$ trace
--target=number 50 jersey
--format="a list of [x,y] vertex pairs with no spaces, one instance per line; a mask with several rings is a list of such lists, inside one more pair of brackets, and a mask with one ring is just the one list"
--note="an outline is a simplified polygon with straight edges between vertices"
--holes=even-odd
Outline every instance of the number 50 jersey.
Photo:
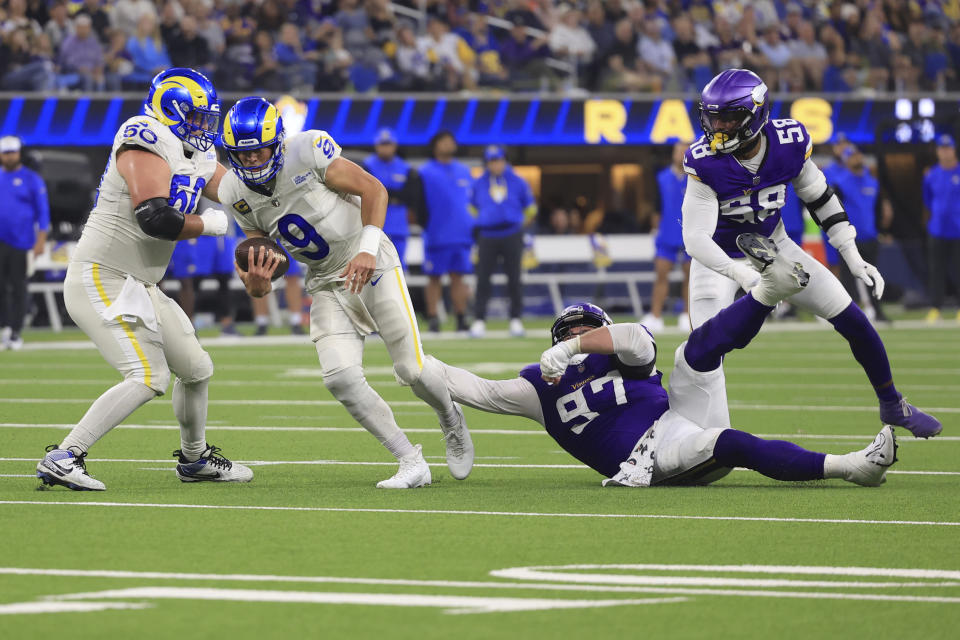
[[780,210],[785,204],[788,184],[798,176],[812,151],[812,142],[805,128],[800,122],[790,119],[770,120],[761,130],[761,135],[766,137],[766,150],[756,174],[747,170],[732,154],[719,153],[711,149],[709,139],[705,136],[695,141],[685,153],[683,165],[689,179],[698,180],[711,187],[718,197],[718,222],[712,239],[731,257],[743,257],[735,242],[738,235],[751,232],[770,236],[781,220]]
[[169,204],[185,214],[195,213],[203,188],[214,175],[218,164],[214,149],[203,152],[191,148],[191,152],[185,151],[183,142],[176,137],[171,130],[151,116],[143,115],[130,118],[122,124],[115,136],[110,156],[100,182],[93,208],[87,221],[72,260],[76,262],[91,262],[103,265],[133,276],[144,283],[155,284],[163,277],[175,247],[175,242],[150,236],[142,231],[135,217],[134,208],[138,203],[133,203],[128,185],[116,166],[116,152],[122,145],[131,145],[156,154],[168,164],[171,174]]
[[[356,255],[362,229],[359,197],[334,190],[324,183],[325,170],[341,153],[341,149],[325,131],[309,130],[289,137],[284,144],[284,164],[275,177],[271,195],[248,188],[233,171],[224,176],[219,186],[219,197],[225,208],[229,208],[243,231],[259,231],[279,242],[296,259],[309,267],[305,282],[306,292],[312,293],[332,286],[351,259]],[[386,235],[381,235],[376,270],[378,274],[401,265],[396,251]]]

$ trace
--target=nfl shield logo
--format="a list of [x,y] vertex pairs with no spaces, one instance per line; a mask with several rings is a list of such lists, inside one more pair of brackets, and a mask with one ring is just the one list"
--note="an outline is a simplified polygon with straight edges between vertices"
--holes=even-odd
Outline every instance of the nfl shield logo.
[[759,184],[760,180],[760,178],[759,176],[755,176],[753,179],[753,184],[755,185]]

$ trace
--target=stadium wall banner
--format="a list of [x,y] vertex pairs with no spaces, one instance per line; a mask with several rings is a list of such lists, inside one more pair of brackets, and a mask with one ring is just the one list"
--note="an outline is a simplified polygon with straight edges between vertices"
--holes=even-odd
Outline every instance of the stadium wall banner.
[[[363,97],[320,96],[304,99],[303,128],[325,130],[343,146],[371,145],[376,132],[385,126],[393,129],[401,145],[425,145],[436,132],[446,130],[452,131],[461,144],[476,145],[507,143],[514,145],[646,145],[692,140],[701,134],[695,98],[605,97],[576,99],[521,97]],[[929,142],[940,132],[956,133],[954,125],[960,112],[960,99],[955,97],[870,99],[772,96],[771,119],[796,118],[806,126],[815,143],[831,142],[841,133],[854,143],[898,142],[911,143]],[[0,135],[16,135],[31,146],[110,146],[120,122],[143,111],[142,97],[21,96],[0,94]],[[224,112],[234,103],[234,97],[222,100]]]

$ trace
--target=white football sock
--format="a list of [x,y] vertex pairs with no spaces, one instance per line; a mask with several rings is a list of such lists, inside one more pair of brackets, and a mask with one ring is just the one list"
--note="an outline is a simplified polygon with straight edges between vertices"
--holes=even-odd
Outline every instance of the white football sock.
[[289,312],[289,324],[292,326],[298,326],[302,324],[302,315],[298,312]]
[[255,323],[258,327],[263,326],[267,326],[269,323],[269,315],[257,315],[255,318]]
[[60,444],[61,449],[73,448],[79,452],[85,452],[108,432],[123,421],[138,408],[157,395],[153,389],[135,380],[124,380],[106,391],[93,403],[82,418]]
[[387,443],[393,441],[398,435],[403,435],[389,406],[368,384],[359,366],[352,366],[324,378],[325,386],[347,410],[353,418],[372,434],[393,453],[393,451]]
[[847,458],[848,454],[842,455],[826,454],[824,461],[824,478],[846,478],[850,471],[851,466]]
[[399,430],[398,433],[388,440],[382,443],[398,460],[403,457],[414,454],[417,450],[410,442],[406,434]]
[[198,460],[206,449],[205,426],[207,415],[209,378],[201,381],[187,384],[177,378],[174,384],[172,395],[174,413],[180,425],[181,439],[181,450],[185,459],[192,461]]
[[454,405],[447,386],[441,374],[441,369],[431,357],[425,357],[419,378],[411,386],[413,393],[434,409],[443,427],[455,427],[459,420],[459,416]]

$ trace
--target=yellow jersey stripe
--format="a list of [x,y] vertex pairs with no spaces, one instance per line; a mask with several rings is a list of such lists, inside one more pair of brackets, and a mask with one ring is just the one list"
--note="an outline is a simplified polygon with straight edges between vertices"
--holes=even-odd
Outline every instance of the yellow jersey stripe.
[[419,369],[423,369],[423,355],[418,328],[406,286],[402,276],[401,269],[402,268],[398,267],[394,269],[401,295],[403,296],[404,304],[413,333],[415,344],[417,362]]
[[[118,316],[118,320],[120,324],[131,343],[144,371],[144,384],[149,387],[151,382],[152,372],[149,361],[142,349],[130,325]],[[111,303],[103,287],[100,275],[99,264],[93,263],[91,269],[94,284],[102,302],[108,307]]]

